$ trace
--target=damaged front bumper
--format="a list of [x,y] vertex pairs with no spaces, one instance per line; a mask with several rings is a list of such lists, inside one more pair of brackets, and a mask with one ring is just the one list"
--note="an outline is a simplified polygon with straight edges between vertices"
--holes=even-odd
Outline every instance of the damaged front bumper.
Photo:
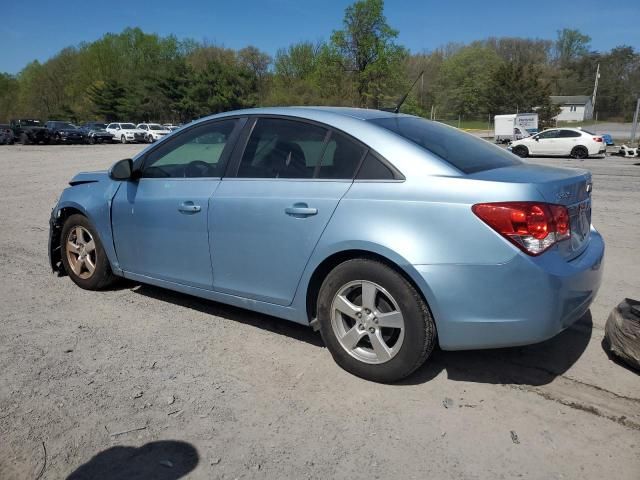
[[48,250],[49,262],[53,272],[58,274],[58,276],[62,276],[67,275],[62,262],[61,243],[62,220],[59,216],[59,210],[55,207],[52,211],[49,222]]

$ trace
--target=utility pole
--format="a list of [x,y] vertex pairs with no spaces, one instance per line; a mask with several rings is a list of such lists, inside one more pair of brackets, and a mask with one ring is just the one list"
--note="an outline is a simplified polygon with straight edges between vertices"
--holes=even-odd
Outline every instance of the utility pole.
[[594,88],[592,96],[592,111],[595,111],[596,100],[598,84],[600,76],[599,69],[599,64],[598,62],[597,67],[596,75],[595,77]]
[[636,107],[634,115],[631,133],[630,143],[634,142],[636,138],[636,134],[638,125],[638,117],[640,109],[640,96],[638,96],[637,101]]

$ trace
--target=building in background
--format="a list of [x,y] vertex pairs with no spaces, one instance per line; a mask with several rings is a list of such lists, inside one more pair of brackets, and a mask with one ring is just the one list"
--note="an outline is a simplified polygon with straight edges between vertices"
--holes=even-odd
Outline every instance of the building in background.
[[593,118],[593,104],[590,96],[582,95],[576,95],[574,96],[551,96],[550,98],[552,103],[560,106],[561,111],[556,118],[557,121],[577,121],[575,122],[590,120]]

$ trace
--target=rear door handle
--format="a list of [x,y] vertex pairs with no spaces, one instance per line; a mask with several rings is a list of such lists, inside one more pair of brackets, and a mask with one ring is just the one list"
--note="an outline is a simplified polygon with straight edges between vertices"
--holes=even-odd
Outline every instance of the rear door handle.
[[285,209],[285,213],[288,215],[300,218],[316,215],[318,212],[317,208],[311,208],[305,203],[295,203],[294,205]]
[[201,206],[199,205],[194,204],[194,202],[190,201],[185,201],[179,205],[178,210],[183,213],[197,213],[201,211]]

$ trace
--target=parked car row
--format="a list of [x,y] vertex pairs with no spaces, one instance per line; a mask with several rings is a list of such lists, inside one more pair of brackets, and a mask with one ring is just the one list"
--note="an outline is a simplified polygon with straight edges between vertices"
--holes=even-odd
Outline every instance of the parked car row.
[[24,145],[33,144],[89,144],[118,142],[125,143],[143,142],[151,143],[162,138],[180,127],[172,124],[163,125],[156,123],[143,123],[136,125],[132,123],[122,123],[118,122],[107,124],[99,122],[87,122],[80,126],[64,121],[50,120],[43,124],[40,120],[32,119],[14,119],[8,124],[0,124],[0,144],[12,144],[18,142]]

